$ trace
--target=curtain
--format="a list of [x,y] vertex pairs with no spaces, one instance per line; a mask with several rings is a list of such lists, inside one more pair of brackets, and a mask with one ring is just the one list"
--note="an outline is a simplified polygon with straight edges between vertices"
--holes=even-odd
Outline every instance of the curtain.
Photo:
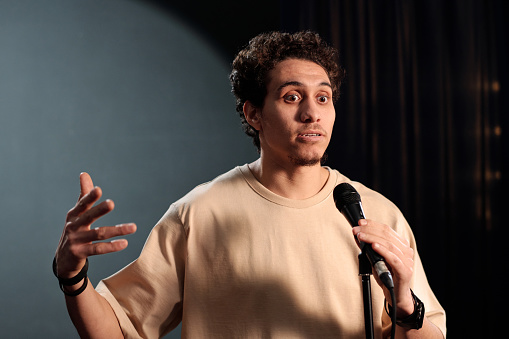
[[507,227],[502,219],[502,210],[507,204],[502,193],[507,190],[508,146],[508,112],[507,27],[504,21],[508,13],[505,1],[458,0],[446,1],[432,0],[426,1],[380,0],[296,1],[280,0],[281,28],[286,31],[310,29],[318,32],[340,50],[340,61],[348,73],[341,89],[341,97],[336,106],[337,117],[333,138],[328,151],[328,165],[339,170],[353,180],[360,181],[391,199],[403,211],[415,234],[419,252],[432,288],[446,310],[449,338],[484,337],[497,337],[503,327],[502,316],[508,314],[500,306],[503,268],[509,267],[503,258]]

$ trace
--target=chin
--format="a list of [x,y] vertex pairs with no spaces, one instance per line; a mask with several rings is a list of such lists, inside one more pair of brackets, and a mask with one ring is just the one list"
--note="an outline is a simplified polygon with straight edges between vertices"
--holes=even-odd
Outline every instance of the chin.
[[325,162],[327,158],[327,154],[325,153],[321,156],[316,156],[318,155],[305,157],[301,156],[289,156],[289,157],[291,161],[294,165],[303,166],[309,166],[309,167],[317,165],[321,165]]

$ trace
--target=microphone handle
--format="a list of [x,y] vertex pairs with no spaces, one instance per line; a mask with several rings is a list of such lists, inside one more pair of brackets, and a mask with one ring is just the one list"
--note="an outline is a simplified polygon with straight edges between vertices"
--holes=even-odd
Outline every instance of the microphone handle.
[[[385,263],[384,259],[381,255],[374,251],[371,245],[362,241],[361,241],[356,238],[362,251],[367,257],[379,277],[387,288],[392,288],[394,287],[391,273],[390,272]],[[350,204],[346,204],[341,211],[350,223],[352,227],[358,226],[359,219],[365,219],[363,211],[361,202],[357,202]]]

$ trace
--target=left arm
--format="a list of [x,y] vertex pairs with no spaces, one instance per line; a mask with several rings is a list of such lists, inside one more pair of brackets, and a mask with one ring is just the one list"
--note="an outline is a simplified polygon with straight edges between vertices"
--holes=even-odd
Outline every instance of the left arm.
[[[405,318],[414,312],[414,305],[413,298],[410,291],[414,265],[414,251],[410,246],[409,242],[388,226],[368,219],[361,219],[358,226],[353,228],[353,232],[361,241],[372,244],[374,250],[384,257],[393,277],[395,294],[397,303],[397,318]],[[408,329],[398,326],[396,330],[396,338],[443,338],[442,332],[430,321],[425,316],[422,328],[418,330]],[[389,292],[383,285],[375,274],[378,284],[383,288],[386,299],[391,300]]]

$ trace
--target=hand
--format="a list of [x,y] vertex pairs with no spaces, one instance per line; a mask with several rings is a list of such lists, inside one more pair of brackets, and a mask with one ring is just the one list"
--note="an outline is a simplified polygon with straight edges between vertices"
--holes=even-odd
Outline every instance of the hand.
[[[393,277],[395,291],[397,303],[397,317],[404,317],[413,313],[414,309],[413,298],[410,291],[410,283],[413,272],[413,262],[414,250],[409,246],[409,242],[388,226],[371,220],[361,219],[358,226],[353,228],[353,232],[359,240],[372,245],[373,249],[383,257]],[[384,288],[386,299],[390,302],[390,295],[386,288]],[[381,287],[385,287],[384,286],[375,274],[376,280]]]
[[80,174],[80,183],[81,189],[79,198],[77,203],[67,214],[66,223],[56,252],[57,272],[58,276],[62,278],[69,278],[75,276],[83,267],[88,256],[116,252],[125,249],[128,244],[126,239],[113,240],[109,242],[98,242],[94,243],[94,241],[110,239],[117,236],[131,234],[136,231],[136,225],[131,223],[91,229],[91,224],[114,209],[114,203],[110,200],[106,200],[95,206],[93,205],[102,197],[102,190],[98,187],[94,187],[91,177],[86,173]]

